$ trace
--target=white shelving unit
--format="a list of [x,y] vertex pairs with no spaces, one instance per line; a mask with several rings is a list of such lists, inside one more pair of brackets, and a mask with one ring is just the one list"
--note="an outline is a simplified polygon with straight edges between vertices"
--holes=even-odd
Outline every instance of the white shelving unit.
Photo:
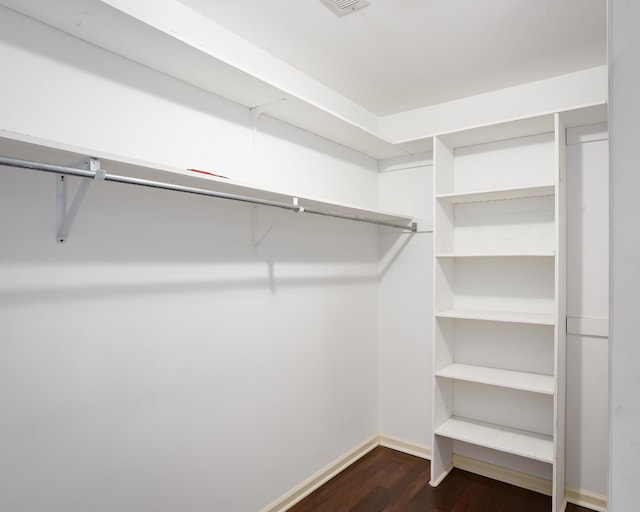
[[565,132],[561,115],[555,114],[434,138],[434,310],[434,372],[432,485],[438,485],[452,468],[460,442],[548,464],[553,484],[553,512],[564,510],[564,396],[565,392],[564,175]]

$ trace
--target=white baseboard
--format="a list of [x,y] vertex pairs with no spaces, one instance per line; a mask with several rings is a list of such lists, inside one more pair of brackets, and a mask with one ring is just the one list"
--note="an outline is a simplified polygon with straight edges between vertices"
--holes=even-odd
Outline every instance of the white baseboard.
[[584,490],[582,490],[566,487],[565,492],[567,501],[580,506],[599,512],[607,512],[607,496]]
[[[546,479],[522,473],[458,455],[454,454],[453,458],[455,467],[483,476],[547,495],[552,495],[552,482]],[[565,501],[580,506],[599,512],[607,512],[607,497],[590,491],[565,487]]]
[[474,459],[455,454],[453,456],[453,463],[454,467],[476,474],[529,490],[548,495],[552,495],[552,481],[498,466]]
[[379,445],[422,458],[430,460],[431,458],[431,448],[425,445],[411,442],[392,436],[384,434],[380,434],[379,439]]
[[287,510],[339,473],[354,463],[365,455],[379,445],[379,436],[375,435],[344,455],[335,460],[287,493],[262,509],[260,512],[283,512]]
[[[339,473],[354,463],[379,445],[422,458],[431,460],[432,451],[430,447],[384,434],[375,435],[344,455],[338,458],[293,489],[264,508],[259,512],[284,512]],[[455,454],[453,458],[453,466],[460,469],[503,482],[547,495],[552,495],[552,484],[550,480],[526,474]],[[575,489],[567,487],[565,491],[565,497],[568,502],[600,512],[607,512],[607,497],[590,491]]]

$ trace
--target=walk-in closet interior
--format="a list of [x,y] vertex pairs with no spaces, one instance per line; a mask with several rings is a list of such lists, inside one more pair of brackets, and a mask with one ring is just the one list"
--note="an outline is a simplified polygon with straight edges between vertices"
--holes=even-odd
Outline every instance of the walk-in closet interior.
[[380,445],[430,461],[430,486],[440,487],[454,467],[550,496],[550,512],[562,512],[569,502],[596,511],[633,511],[640,474],[640,420],[635,319],[639,304],[636,141],[640,83],[640,5],[623,0],[364,1],[76,0],[0,0],[0,414],[0,510],[10,512],[283,512]]

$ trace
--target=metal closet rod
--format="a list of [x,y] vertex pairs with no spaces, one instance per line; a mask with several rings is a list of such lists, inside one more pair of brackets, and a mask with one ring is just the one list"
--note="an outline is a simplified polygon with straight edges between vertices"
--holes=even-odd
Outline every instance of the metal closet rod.
[[[181,192],[255,204],[284,209],[296,212],[337,218],[395,228],[414,232],[418,230],[416,223],[406,225],[358,216],[320,210],[303,206],[293,203],[285,203],[246,196],[226,193],[156,181],[142,179],[106,173],[103,180],[120,183]],[[0,165],[82,177],[94,178],[99,171],[81,169],[39,162],[0,156]]]

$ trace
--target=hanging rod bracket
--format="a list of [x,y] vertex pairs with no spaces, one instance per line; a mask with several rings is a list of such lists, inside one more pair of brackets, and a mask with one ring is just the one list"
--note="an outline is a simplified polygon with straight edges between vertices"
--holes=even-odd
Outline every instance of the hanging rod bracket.
[[91,157],[82,160],[80,164],[73,167],[85,167],[90,171],[94,172],[93,177],[84,177],[81,182],[72,202],[71,206],[67,211],[67,188],[68,176],[64,174],[58,175],[57,184],[57,239],[58,243],[63,243],[67,240],[70,230],[87,193],[92,181],[105,181],[106,175],[106,171],[100,168],[100,160],[96,158]]
[[264,229],[260,230],[260,209],[258,204],[252,204],[252,240],[253,252],[256,253],[259,246],[276,226],[280,220],[284,212],[281,208],[274,219],[273,216],[269,226]]

